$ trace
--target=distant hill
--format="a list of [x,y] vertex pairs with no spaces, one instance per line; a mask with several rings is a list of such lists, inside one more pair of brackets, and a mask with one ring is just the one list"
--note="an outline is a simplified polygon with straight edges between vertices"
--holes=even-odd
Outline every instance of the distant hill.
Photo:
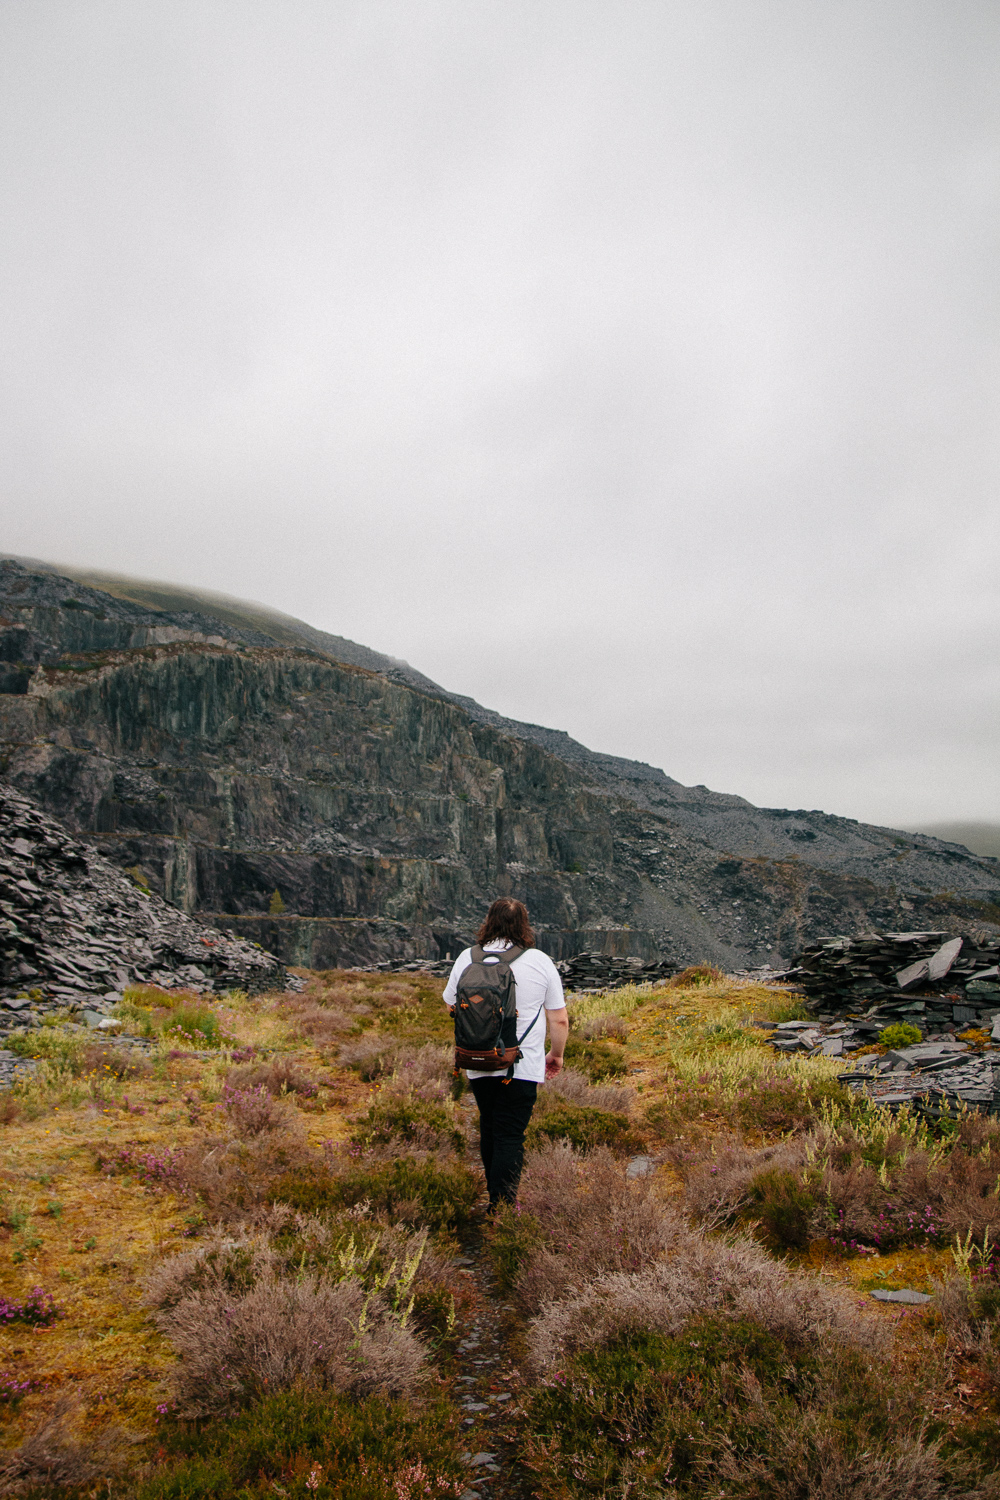
[[974,854],[1000,859],[1000,824],[985,822],[943,822],[923,826],[915,831],[962,846]]
[[514,721],[441,687],[407,664],[259,605],[197,590],[9,558],[0,562],[0,774],[182,908],[243,932],[292,963],[344,964],[417,954],[444,957],[473,931],[488,900],[505,891],[526,899],[547,950],[560,957],[588,948],[684,962],[706,958],[728,968],[787,960],[806,942],[828,933],[1000,926],[1000,866],[952,840],[866,825],[817,810],[759,809],[738,796],[682,785],[658,768],[589,750],[560,731]]

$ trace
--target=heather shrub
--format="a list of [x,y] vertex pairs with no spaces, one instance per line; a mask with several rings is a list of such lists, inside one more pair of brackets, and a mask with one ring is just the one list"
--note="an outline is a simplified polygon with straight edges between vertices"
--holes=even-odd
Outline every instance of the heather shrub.
[[452,1048],[431,1042],[414,1049],[402,1048],[397,1051],[392,1071],[383,1083],[383,1092],[441,1100],[451,1095],[454,1079]]
[[449,1148],[462,1154],[466,1146],[465,1133],[457,1122],[454,1107],[450,1099],[440,1103],[415,1095],[396,1095],[384,1089],[373,1106],[369,1108],[365,1121],[356,1129],[354,1136],[356,1143],[364,1145],[386,1145],[401,1142],[413,1147],[428,1149]]
[[481,1189],[481,1180],[460,1162],[443,1163],[410,1155],[384,1161],[377,1159],[352,1164],[340,1173],[309,1168],[291,1171],[273,1183],[272,1197],[304,1213],[319,1214],[355,1207],[396,1221],[417,1226],[427,1224],[433,1229],[462,1228],[471,1220]]
[[530,1148],[537,1146],[541,1140],[565,1140],[582,1150],[604,1147],[619,1153],[633,1154],[641,1150],[644,1143],[643,1138],[631,1125],[627,1115],[564,1101],[560,1101],[532,1119],[526,1134],[526,1145]]
[[688,967],[661,984],[659,988],[669,990],[695,988],[723,983],[726,978],[725,973],[712,964],[705,963]]
[[177,1150],[166,1148],[143,1149],[136,1146],[123,1146],[106,1154],[103,1147],[96,1149],[96,1165],[105,1176],[122,1175],[135,1176],[142,1184],[179,1185],[181,1156]]
[[[605,1148],[583,1154],[564,1140],[540,1147],[529,1156],[518,1194],[518,1208],[528,1221],[522,1230],[515,1230],[508,1219],[500,1217],[489,1246],[498,1274],[516,1283],[519,1304],[531,1309],[604,1271],[639,1268],[663,1253],[664,1209],[654,1195],[651,1177],[627,1180],[622,1164]],[[539,1247],[531,1245],[538,1225]]]
[[225,1038],[217,1013],[207,1005],[194,1004],[180,1006],[172,1011],[162,1033],[164,1039],[186,1040],[201,1049],[221,1046]]
[[21,1301],[0,1295],[0,1327],[19,1322],[35,1327],[50,1327],[62,1314],[62,1310],[55,1302],[52,1294],[41,1287],[36,1287]]
[[538,1091],[538,1102],[535,1106],[535,1117],[563,1103],[580,1104],[588,1109],[605,1110],[627,1116],[633,1105],[633,1093],[617,1083],[594,1083],[572,1068],[566,1068]]
[[158,1325],[182,1360],[175,1373],[177,1406],[186,1416],[201,1417],[236,1407],[294,1385],[309,1385],[360,1396],[375,1394],[398,1396],[416,1391],[423,1373],[424,1350],[408,1326],[411,1286],[422,1246],[377,1290],[365,1287],[351,1264],[345,1274],[283,1272],[269,1247],[251,1243],[193,1261],[184,1256],[180,1284],[164,1275],[150,1282],[149,1299]]
[[573,1292],[547,1302],[529,1328],[529,1362],[539,1372],[559,1368],[565,1359],[614,1339],[648,1331],[675,1337],[691,1318],[721,1315],[750,1320],[778,1338],[815,1348],[825,1344],[877,1351],[887,1346],[887,1335],[880,1321],[859,1310],[849,1294],[835,1291],[817,1277],[791,1269],[745,1235],[723,1240],[692,1229],[676,1211],[663,1207],[658,1228],[659,1254],[633,1271],[608,1271],[579,1284]]
[[737,1137],[715,1137],[712,1153],[675,1151],[672,1155],[673,1163],[684,1179],[685,1208],[706,1229],[735,1224],[740,1217],[754,1217],[751,1207],[754,1201],[753,1182],[769,1172],[793,1174],[802,1170],[806,1160],[805,1144],[800,1137],[759,1148],[749,1148]]
[[149,1076],[152,1070],[148,1061],[139,1052],[128,1052],[123,1048],[104,1043],[90,1042],[83,1045],[79,1058],[78,1072],[94,1076],[104,1073],[120,1081]]
[[571,1039],[577,1039],[583,1042],[606,1040],[612,1040],[623,1043],[628,1039],[628,1028],[621,1015],[614,1013],[589,1017],[576,1020],[576,1008],[573,1010],[573,1027]]
[[979,1243],[988,1232],[992,1239],[1000,1238],[1000,1200],[996,1164],[1000,1140],[1000,1124],[991,1118],[969,1113],[956,1119],[947,1138],[935,1138],[925,1124],[901,1111],[894,1119],[885,1112],[871,1111],[868,1117],[819,1134],[817,1160],[829,1206],[829,1227],[833,1241],[844,1250],[872,1248],[884,1251],[907,1245],[939,1244],[970,1234]]
[[238,1137],[245,1139],[282,1129],[287,1124],[287,1110],[276,1101],[265,1085],[243,1088],[235,1087],[228,1081],[223,1087],[221,1108],[225,1113]]
[[603,1331],[530,1393],[522,1433],[523,1456],[535,1479],[534,1492],[547,1500],[598,1495],[667,1495],[686,1500],[725,1496],[731,1500],[804,1500],[808,1496],[842,1500],[939,1500],[987,1494],[966,1485],[960,1466],[946,1462],[938,1445],[925,1439],[921,1403],[899,1391],[889,1368],[862,1347],[834,1346],[813,1337],[808,1329],[729,1310],[695,1313],[661,1328],[644,1325],[640,1317],[611,1334]]
[[405,1050],[398,1039],[386,1036],[379,1032],[367,1032],[357,1039],[341,1046],[336,1059],[340,1066],[354,1070],[365,1080],[372,1081],[386,1073],[391,1073],[398,1059]]
[[497,1286],[504,1293],[513,1291],[517,1285],[525,1262],[532,1253],[543,1248],[545,1240],[539,1221],[534,1215],[523,1210],[520,1203],[508,1204],[501,1202],[495,1211],[487,1231],[487,1246]]
[[[205,1135],[185,1146],[178,1158],[178,1187],[198,1199],[211,1214],[224,1218],[243,1217],[248,1211],[273,1200],[276,1182],[290,1173],[309,1168],[317,1154],[308,1146],[294,1113],[288,1110],[278,1127],[240,1135],[234,1125],[232,1136]],[[254,1109],[281,1111],[282,1106],[263,1093],[250,1102]]]
[[586,1040],[577,1035],[571,1035],[566,1045],[565,1058],[568,1064],[582,1071],[594,1082],[624,1076],[628,1071],[628,1063],[625,1055],[619,1047],[599,1040]]
[[276,1098],[286,1094],[295,1094],[302,1098],[314,1098],[318,1092],[318,1086],[295,1064],[284,1058],[273,1058],[265,1062],[232,1068],[227,1075],[227,1086],[233,1090],[252,1090],[262,1088]]
[[170,1425],[158,1433],[163,1459],[137,1489],[136,1500],[271,1500],[274,1494],[335,1500],[454,1500],[466,1486],[460,1452],[463,1440],[453,1408],[443,1400],[424,1401],[418,1407],[382,1396],[348,1397],[333,1391],[298,1388],[269,1395],[248,1410],[200,1426]]
[[749,1183],[749,1212],[756,1220],[765,1244],[774,1251],[802,1250],[808,1246],[811,1237],[810,1230],[822,1198],[819,1174],[813,1171],[805,1174],[772,1166],[754,1174]]
[[110,1478],[117,1476],[127,1462],[129,1443],[126,1434],[113,1425],[96,1432],[85,1428],[80,1394],[58,1396],[53,1407],[18,1445],[0,1452],[0,1492],[5,1496],[46,1497],[52,1496],[69,1497],[94,1492],[93,1487],[97,1480],[111,1492]]

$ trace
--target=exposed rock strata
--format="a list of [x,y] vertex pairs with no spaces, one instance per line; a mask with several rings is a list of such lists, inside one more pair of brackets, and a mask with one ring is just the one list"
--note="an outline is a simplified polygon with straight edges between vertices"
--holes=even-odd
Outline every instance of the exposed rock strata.
[[[505,891],[527,900],[545,949],[563,960],[585,950],[677,963],[709,959],[728,969],[783,960],[821,933],[915,924],[950,930],[1000,920],[1000,866],[924,836],[898,835],[820,814],[769,812],[700,788],[684,788],[651,768],[593,754],[556,732],[515,724],[441,690],[407,666],[254,607],[218,605],[218,615],[168,607],[171,590],[122,597],[43,570],[0,562],[0,772],[175,905],[276,948],[285,960],[319,966],[447,956],[467,942],[488,900]],[[285,912],[269,914],[275,890]]]

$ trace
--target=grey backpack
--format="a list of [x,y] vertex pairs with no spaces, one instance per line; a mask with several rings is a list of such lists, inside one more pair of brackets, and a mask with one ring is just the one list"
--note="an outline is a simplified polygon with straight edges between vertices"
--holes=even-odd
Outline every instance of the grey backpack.
[[517,1037],[516,984],[512,966],[525,950],[515,946],[500,952],[485,953],[482,947],[476,946],[471,949],[471,961],[459,978],[455,1004],[452,1010],[455,1028],[455,1070],[466,1068],[482,1072],[507,1072],[506,1083],[513,1077],[514,1066],[521,1056],[520,1044],[538,1019],[539,1011],[521,1037]]

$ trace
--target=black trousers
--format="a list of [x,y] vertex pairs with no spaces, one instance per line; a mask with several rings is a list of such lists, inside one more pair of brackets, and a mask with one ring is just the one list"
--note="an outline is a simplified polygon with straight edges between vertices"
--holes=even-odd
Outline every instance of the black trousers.
[[511,1202],[515,1200],[523,1166],[525,1133],[536,1101],[538,1083],[515,1079],[508,1084],[499,1077],[471,1079],[469,1084],[478,1105],[480,1120],[480,1151],[485,1172],[491,1208],[501,1201]]

